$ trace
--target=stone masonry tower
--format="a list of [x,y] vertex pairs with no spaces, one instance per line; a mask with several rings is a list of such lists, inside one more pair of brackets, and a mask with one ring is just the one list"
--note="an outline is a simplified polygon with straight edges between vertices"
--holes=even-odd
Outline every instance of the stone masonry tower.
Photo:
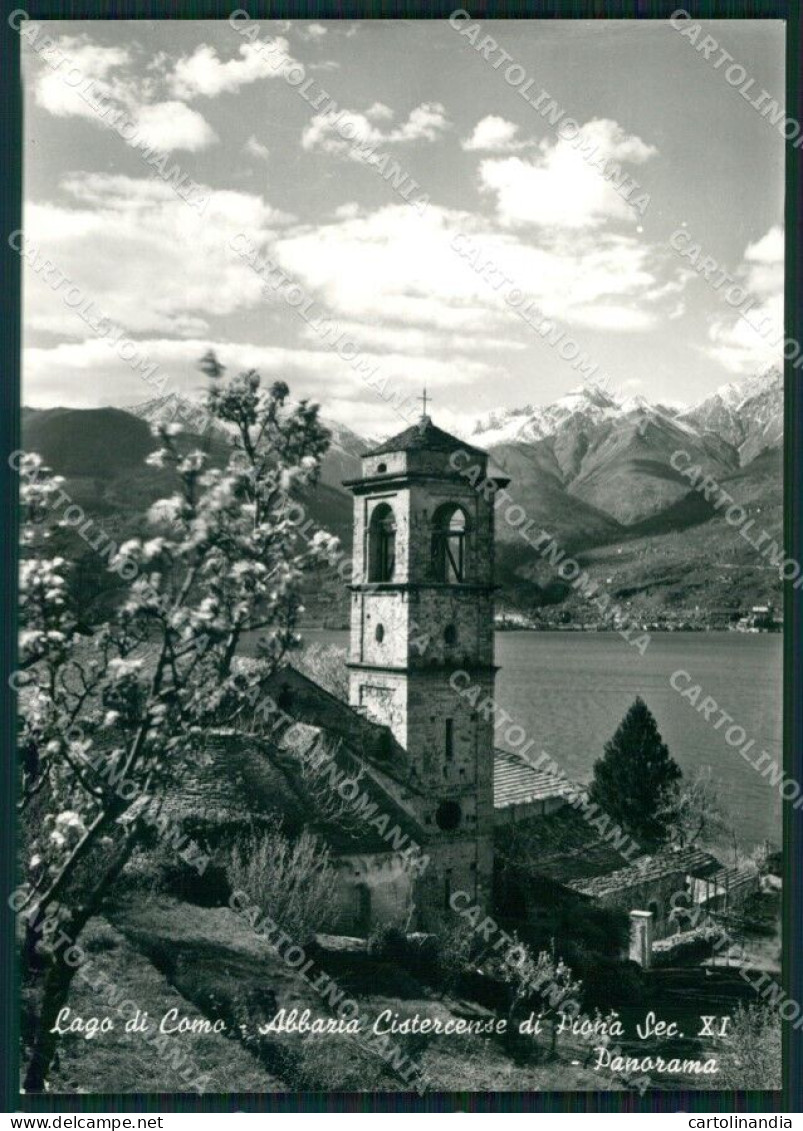
[[[494,555],[494,493],[486,487],[487,454],[438,429],[425,414],[420,421],[362,457],[362,477],[347,483],[354,495],[354,568],[351,588],[350,703],[369,717],[388,726],[407,755],[406,766],[394,768],[410,787],[409,797],[429,838],[425,847],[431,861],[417,893],[418,927],[428,927],[447,913],[450,894],[461,889],[483,905],[489,897],[493,863],[493,724],[473,707],[493,693],[495,673],[493,642]],[[470,684],[481,689],[477,696],[461,696],[456,689]],[[503,487],[509,480],[495,477],[494,484]]]

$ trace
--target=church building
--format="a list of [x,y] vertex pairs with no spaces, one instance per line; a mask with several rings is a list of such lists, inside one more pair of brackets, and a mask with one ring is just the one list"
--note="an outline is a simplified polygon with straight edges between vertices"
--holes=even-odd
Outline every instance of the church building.
[[[496,670],[494,655],[494,495],[473,485],[488,478],[488,454],[439,429],[426,414],[420,421],[362,456],[360,477],[345,483],[354,496],[353,567],[350,589],[349,703],[345,703],[289,664],[263,684],[264,701],[275,704],[286,724],[278,728],[271,712],[254,720],[263,751],[220,732],[220,752],[194,791],[185,787],[181,803],[186,817],[234,830],[246,815],[252,831],[262,818],[279,817],[288,831],[310,828],[327,845],[338,876],[336,913],[320,930],[363,936],[384,922],[413,930],[434,929],[450,912],[450,897],[460,890],[463,903],[490,905],[496,827],[565,807],[565,784],[535,769],[522,757],[494,748],[494,714],[482,705],[493,701]],[[467,455],[480,474],[472,482],[460,472]],[[459,671],[462,690],[470,680],[472,694],[457,691],[451,678]],[[510,480],[490,471],[491,482],[500,489]],[[270,758],[263,753],[266,736],[274,747]]]

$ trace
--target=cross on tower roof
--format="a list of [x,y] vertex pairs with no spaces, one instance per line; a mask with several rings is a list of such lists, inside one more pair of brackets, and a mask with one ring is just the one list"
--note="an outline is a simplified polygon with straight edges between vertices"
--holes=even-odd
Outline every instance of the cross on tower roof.
[[429,398],[428,398],[426,386],[423,386],[423,393],[422,397],[418,398],[422,403],[422,419],[427,417],[427,405]]

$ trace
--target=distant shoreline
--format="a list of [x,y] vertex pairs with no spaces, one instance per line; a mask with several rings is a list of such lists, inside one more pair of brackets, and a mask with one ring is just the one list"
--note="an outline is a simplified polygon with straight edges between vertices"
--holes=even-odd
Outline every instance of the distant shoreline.
[[[644,630],[654,634],[679,635],[719,633],[740,636],[772,635],[783,636],[783,626],[773,629],[756,629],[744,631],[723,626],[662,627],[649,622]],[[589,635],[616,634],[616,629],[608,626],[592,627],[582,627],[574,625],[559,626],[551,625],[542,627],[523,625],[514,625],[494,624],[494,631],[501,633],[515,632],[544,634],[548,633]],[[347,633],[351,630],[348,624],[336,625],[309,624],[300,626],[300,633],[323,632],[340,632]]]

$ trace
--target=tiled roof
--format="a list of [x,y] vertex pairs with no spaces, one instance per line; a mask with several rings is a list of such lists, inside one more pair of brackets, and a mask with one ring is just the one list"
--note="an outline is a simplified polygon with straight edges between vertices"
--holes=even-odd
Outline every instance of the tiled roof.
[[721,864],[710,854],[698,848],[690,847],[681,849],[670,848],[656,854],[643,856],[627,867],[597,877],[576,879],[568,884],[575,891],[597,898],[604,897],[640,884],[653,881],[678,873],[700,876],[712,875],[722,870]]
[[494,749],[494,807],[498,809],[521,804],[566,796],[572,792],[570,784],[566,780],[545,772],[536,770],[523,758],[513,753]]
[[481,450],[470,445],[434,425],[429,417],[423,417],[421,421],[389,439],[365,454],[372,456],[394,452],[415,450],[446,451],[450,452],[461,449],[480,452]]
[[588,823],[580,812],[569,803],[553,812],[511,825],[505,823],[497,825],[494,838],[498,858],[525,880],[532,877],[544,877],[554,882],[565,885],[571,881],[611,872],[622,866],[625,858],[612,844],[600,837],[598,830]]
[[[192,767],[169,797],[169,809],[177,818],[213,828],[257,824],[262,820],[278,817],[287,831],[297,833],[306,826],[323,838],[337,856],[359,853],[386,853],[392,851],[391,838],[381,835],[376,824],[384,814],[389,828],[394,826],[405,835],[404,846],[423,843],[424,833],[415,820],[382,786],[370,770],[369,764],[341,741],[333,740],[317,727],[295,727],[293,735],[281,736],[274,743],[254,741],[222,731],[208,733],[204,751],[210,761]],[[331,782],[353,781],[370,808],[354,806],[342,799]],[[333,777],[329,776],[330,757]]]
[[[322,836],[336,854],[391,852],[391,845],[375,824],[386,814],[388,826],[406,834],[406,843],[422,844],[426,836],[418,821],[397,798],[400,777],[406,781],[406,757],[386,727],[373,723],[300,672],[287,665],[259,683],[261,696],[248,720],[241,714],[236,729],[223,724],[207,730],[204,751],[210,758],[187,773],[171,797],[171,808],[182,818],[219,827],[278,816],[292,832],[307,826]],[[335,790],[345,778],[358,784],[358,795],[366,794],[370,810],[353,809]],[[292,727],[277,726],[277,714],[271,704],[296,722]],[[235,666],[242,672],[254,666],[245,659]],[[407,795],[420,792],[409,783],[402,788]],[[331,756],[332,778],[327,770]]]

